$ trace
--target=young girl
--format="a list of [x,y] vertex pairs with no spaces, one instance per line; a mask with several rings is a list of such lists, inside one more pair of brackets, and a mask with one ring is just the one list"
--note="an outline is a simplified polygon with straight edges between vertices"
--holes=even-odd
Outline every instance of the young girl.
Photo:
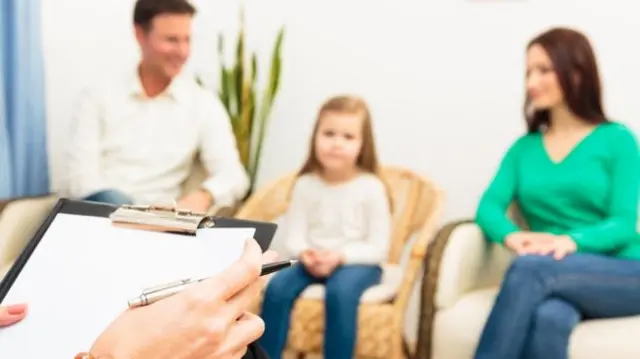
[[291,311],[298,296],[311,284],[322,283],[326,289],[326,316],[324,346],[324,359],[353,359],[357,334],[357,315],[360,298],[365,290],[379,283],[381,276],[381,263],[386,259],[390,237],[390,202],[386,188],[378,175],[378,163],[371,124],[370,113],[364,101],[348,96],[333,97],[321,107],[314,129],[308,158],[301,170],[293,190],[288,214],[289,232],[286,243],[290,253],[301,260],[298,264],[275,275],[266,290],[262,311],[266,329],[259,342],[272,359],[280,359],[286,344]]

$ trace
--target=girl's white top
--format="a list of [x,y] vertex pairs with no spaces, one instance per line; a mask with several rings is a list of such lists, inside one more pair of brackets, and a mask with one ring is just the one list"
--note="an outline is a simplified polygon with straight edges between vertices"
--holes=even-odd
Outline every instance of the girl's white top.
[[310,248],[335,250],[343,254],[347,264],[380,264],[386,261],[391,235],[391,215],[385,186],[376,175],[364,173],[347,182],[339,184],[329,184],[316,174],[305,174],[298,179],[293,189],[291,201],[287,216],[288,231],[286,245],[290,254],[297,257],[305,250]]

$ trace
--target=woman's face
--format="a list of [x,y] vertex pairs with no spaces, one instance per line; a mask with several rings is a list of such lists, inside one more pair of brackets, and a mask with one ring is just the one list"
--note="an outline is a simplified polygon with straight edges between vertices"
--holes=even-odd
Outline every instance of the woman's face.
[[539,44],[534,44],[529,49],[527,53],[527,68],[526,77],[527,95],[534,110],[540,110],[549,109],[561,105],[564,101],[563,93],[551,61],[546,51]]

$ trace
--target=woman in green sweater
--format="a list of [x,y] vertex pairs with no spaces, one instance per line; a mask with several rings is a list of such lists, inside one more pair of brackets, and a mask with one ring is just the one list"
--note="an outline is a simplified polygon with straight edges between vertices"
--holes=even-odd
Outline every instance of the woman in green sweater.
[[[599,74],[591,45],[584,35],[573,30],[557,28],[541,34],[531,41],[527,49],[527,99],[525,108],[528,132],[514,143],[506,154],[495,177],[480,201],[476,221],[490,241],[504,245],[519,254],[508,271],[484,329],[475,355],[475,359],[568,359],[568,347],[571,331],[582,320],[640,315],[640,236],[637,230],[640,177],[640,158],[637,140],[629,129],[606,118],[602,107]],[[517,202],[530,230],[519,229],[505,214],[511,202]]]

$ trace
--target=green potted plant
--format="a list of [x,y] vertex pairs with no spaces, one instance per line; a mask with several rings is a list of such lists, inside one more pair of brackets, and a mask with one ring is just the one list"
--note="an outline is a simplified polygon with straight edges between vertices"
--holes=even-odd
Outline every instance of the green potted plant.
[[220,81],[218,95],[228,113],[236,140],[241,160],[247,171],[250,178],[250,186],[247,197],[251,195],[254,191],[267,127],[272,107],[278,92],[282,65],[281,51],[284,35],[284,28],[280,29],[274,43],[269,66],[266,86],[260,90],[258,85],[257,76],[261,70],[255,53],[250,53],[246,50],[244,9],[241,7],[239,32],[235,48],[234,60],[232,64],[224,65],[225,40],[222,34],[218,34],[218,53],[220,61]]

